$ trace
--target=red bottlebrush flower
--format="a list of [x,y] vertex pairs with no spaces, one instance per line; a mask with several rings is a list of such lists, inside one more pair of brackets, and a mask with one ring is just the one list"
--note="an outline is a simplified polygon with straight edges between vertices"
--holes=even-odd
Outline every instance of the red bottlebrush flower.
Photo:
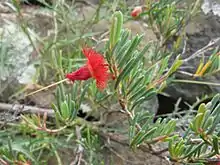
[[140,15],[142,12],[142,7],[140,6],[136,6],[138,7],[135,7],[131,13],[132,18],[133,17],[136,17]]
[[87,60],[87,61],[86,65],[80,68],[76,71],[68,74],[67,73],[66,78],[72,81],[79,80],[86,80],[90,78],[94,78],[96,80],[96,84],[99,89],[103,89],[106,87],[108,78],[109,78],[108,69],[108,64],[106,64],[104,59],[103,56],[92,49],[90,48],[84,48],[83,50],[83,54],[86,56]]

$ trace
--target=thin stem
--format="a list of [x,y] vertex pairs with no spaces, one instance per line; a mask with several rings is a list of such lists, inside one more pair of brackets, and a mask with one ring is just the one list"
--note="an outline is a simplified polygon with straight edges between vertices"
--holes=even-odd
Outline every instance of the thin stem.
[[172,82],[179,83],[185,83],[196,84],[205,85],[220,86],[220,83],[205,82],[203,81],[187,80],[182,80],[178,79],[176,80],[172,80]]
[[220,41],[220,37],[217,38],[212,40],[206,45],[206,46],[201,49],[200,49],[196,52],[187,58],[182,61],[185,63],[193,59],[194,59],[204,53],[211,49],[212,49],[213,46]]
[[54,150],[54,153],[57,160],[58,165],[63,165],[63,164],[59,155],[59,154],[56,149],[54,145],[51,145]]
[[69,79],[64,79],[62,80],[47,86],[35,91],[30,93],[24,96],[26,97],[34,94],[44,90],[50,88],[59,84],[67,81]]

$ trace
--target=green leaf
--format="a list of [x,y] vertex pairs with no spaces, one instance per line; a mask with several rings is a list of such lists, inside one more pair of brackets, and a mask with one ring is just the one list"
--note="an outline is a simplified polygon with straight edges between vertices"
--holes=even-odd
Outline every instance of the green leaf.
[[124,30],[122,33],[121,38],[121,42],[120,40],[121,44],[122,44],[126,43],[128,39],[129,35],[130,37],[131,31],[127,30]]
[[128,41],[124,42],[126,43],[122,43],[123,45],[122,46],[120,45],[119,44],[117,52],[115,52],[116,56],[116,59],[118,62],[122,60],[120,59],[123,59],[127,61],[127,59],[129,59],[127,55],[126,57],[126,53],[129,49],[132,43],[130,40]]
[[215,116],[219,114],[220,112],[220,104],[218,104],[215,108],[212,113],[212,116]]
[[204,114],[206,110],[206,106],[205,103],[202,103],[199,107],[198,112],[196,113],[200,113]]
[[79,101],[79,104],[81,104],[83,99],[84,99],[85,95],[88,90],[89,84],[88,84],[83,88],[83,92],[82,90]]
[[123,21],[123,16],[121,12],[119,11],[117,11],[113,16],[113,20],[111,29],[110,34],[110,49],[113,49],[115,45],[118,41],[120,37],[122,27]]
[[141,138],[137,140],[136,145],[137,145],[141,144],[145,139],[146,141],[148,137],[149,137],[156,131],[157,127],[155,127],[151,129],[145,133],[140,137]]
[[[215,131],[216,127],[220,122],[220,113],[219,111],[218,113],[214,118],[213,124],[211,126],[207,133],[207,134],[211,134]],[[218,110],[220,111],[220,109]],[[219,108],[220,108],[220,107],[219,106]]]
[[121,32],[123,23],[123,14],[119,11],[118,10],[115,14],[115,15],[117,18],[116,30],[115,35],[115,43],[117,43],[120,37]]
[[155,127],[146,132],[142,130],[138,132],[134,138],[133,139],[130,145],[132,146],[141,144],[147,137],[151,135],[156,131],[157,127]]
[[189,152],[183,157],[185,158],[189,158],[194,154],[197,152],[198,152],[199,148],[200,150],[201,148],[205,143],[203,142],[201,143],[192,149],[191,148],[191,152]]
[[173,138],[171,138],[168,143],[168,150],[170,154],[171,159],[172,158],[176,156],[175,155],[174,149],[175,145],[173,144],[174,142]]
[[145,86],[141,86],[143,87],[138,87],[140,88],[136,90],[138,91],[135,91],[133,95],[131,95],[128,99],[129,101],[136,100],[134,99],[140,98],[140,96],[144,93],[148,92]]
[[168,135],[170,134],[175,130],[176,126],[176,120],[172,119],[167,123],[167,124],[164,129],[165,130],[165,134]]
[[73,108],[71,109],[72,115],[72,120],[76,118],[78,111],[78,109],[76,109],[76,105],[75,101],[71,100],[71,103]]
[[150,91],[152,92],[147,92],[146,96],[144,96],[140,98],[136,101],[134,103],[131,109],[132,110],[137,106],[143,103],[143,101],[145,101],[151,99],[155,94],[156,96],[156,91],[154,90]]
[[180,58],[177,58],[169,70],[167,74],[169,76],[172,74],[182,65],[183,61],[181,60],[178,59]]
[[212,116],[210,117],[205,121],[203,125],[203,129],[206,130],[211,126],[213,125],[214,117]]
[[177,156],[181,155],[180,154],[180,149],[181,151],[183,146],[184,148],[184,140],[182,139],[181,138],[180,142],[178,142],[174,148],[174,151]]
[[215,135],[214,134],[212,138],[214,139],[212,139],[213,147],[215,151],[216,154],[219,154],[219,144],[218,139],[219,137]]
[[[129,139],[133,139],[135,135],[135,126],[133,125],[132,124],[129,128]],[[131,142],[130,141],[130,143],[131,143]]]
[[[135,82],[128,90],[127,95],[128,97],[130,93],[131,94],[136,88],[139,88],[139,86],[143,81],[145,77],[143,76],[145,75],[140,76],[142,77],[136,78],[136,81],[134,76],[133,81],[135,81]],[[145,87],[145,89],[146,89],[146,88]],[[131,97],[132,97],[132,96],[131,95]]]
[[208,121],[208,120],[210,117],[211,110],[210,112],[210,110],[206,110],[203,117],[203,121],[201,127],[202,128],[204,129],[204,127]]
[[[122,72],[119,76],[117,80],[115,85],[115,89],[116,89],[120,81],[127,75],[129,74],[133,67],[134,69],[137,64],[138,66],[138,63],[141,59],[149,47],[147,45],[138,55],[137,51],[135,52],[134,53],[133,58],[130,59]],[[121,64],[122,66],[122,63]]]
[[32,155],[31,153],[30,153],[22,147],[20,145],[14,144],[13,144],[12,148],[14,149],[12,150],[19,152],[23,154],[29,159],[34,162],[36,162],[36,160]]
[[[209,108],[211,110],[216,106],[220,99],[220,94],[216,94],[212,99],[211,101],[211,105],[208,107],[206,108]],[[214,112],[213,111],[213,113],[214,113]]]
[[110,49],[113,49],[115,42],[116,27],[117,19],[115,16],[113,16],[111,29],[110,32]]
[[168,62],[170,57],[168,56],[166,56],[166,57],[162,59],[161,64],[161,66],[158,72],[158,77],[163,74],[163,73],[168,65]]
[[[141,39],[144,37],[142,36],[136,36],[132,41],[132,42],[129,48],[125,53],[119,62],[118,66],[119,68],[123,68],[124,65],[127,61],[129,59],[136,56],[137,52],[138,53],[136,49],[138,45],[141,41]],[[143,54],[139,55],[142,56],[142,55]]]
[[201,128],[201,126],[204,114],[200,113],[196,115],[198,116],[195,117],[194,123],[196,131],[196,133],[199,133],[199,131],[200,133],[199,128]]
[[51,104],[53,111],[54,109],[55,113],[59,113],[60,115],[58,107],[53,103]]
[[66,101],[65,101],[61,103],[61,113],[62,117],[66,120],[70,118],[70,111],[68,107],[68,105]]
[[58,87],[56,91],[56,100],[59,110],[62,102],[61,93],[61,89]]
[[125,76],[129,74],[133,66],[131,65],[133,65],[135,60],[134,59],[133,57],[131,60],[130,58],[130,60],[127,64],[122,72],[117,79],[115,85],[115,90],[117,88],[121,80],[122,81],[123,80]]
[[192,144],[188,145],[187,146],[184,153],[185,155],[189,153],[190,151],[191,153],[192,148],[193,150],[194,145],[190,145]]

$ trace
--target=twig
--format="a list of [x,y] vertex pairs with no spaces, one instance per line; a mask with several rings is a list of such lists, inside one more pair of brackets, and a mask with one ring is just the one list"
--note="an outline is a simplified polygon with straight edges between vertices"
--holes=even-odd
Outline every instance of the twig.
[[[79,164],[83,161],[82,157],[84,149],[82,145],[79,143],[78,146],[75,158],[70,164],[71,165],[77,165],[75,164],[79,165],[81,165]],[[80,140],[82,137],[80,131],[80,127],[76,125],[75,129],[76,127],[76,132],[77,140]]]
[[186,49],[187,42],[185,38],[184,40],[184,44],[183,49],[181,54],[183,55],[184,53],[185,55]]
[[47,86],[35,91],[30,93],[24,96],[26,97],[34,94],[47,89],[62,83],[68,81],[68,79],[63,79],[63,80],[56,82]]
[[156,155],[160,155],[165,152],[168,152],[168,148],[167,148],[157,151],[152,152],[152,154]]
[[[79,143],[78,146],[77,151],[77,155],[75,159],[70,165],[75,165],[77,162],[77,165],[80,165],[81,162],[84,149],[82,145]],[[76,125],[76,132],[77,140],[80,140],[82,138],[80,130],[80,127]]]
[[0,159],[0,163],[3,165],[10,165],[8,163],[1,158]]
[[0,103],[0,111],[6,111],[13,112],[26,113],[37,114],[44,115],[42,114],[47,113],[47,115],[51,117],[54,116],[54,111],[51,109],[41,108],[30,106],[28,106],[20,104],[16,104],[12,105],[13,104]]
[[206,46],[201,49],[200,49],[193,54],[187,58],[183,60],[183,62],[187,62],[193,59],[206,52],[207,51],[218,42],[220,41],[220,37],[217,38],[212,40],[206,45]]
[[185,80],[175,79],[177,80],[172,80],[172,82],[179,83],[187,83],[194,84],[207,85],[216,86],[220,86],[220,83],[215,83],[209,82],[199,81],[189,80]]
[[193,77],[194,75],[194,74],[184,71],[178,71],[176,72],[187,76]]

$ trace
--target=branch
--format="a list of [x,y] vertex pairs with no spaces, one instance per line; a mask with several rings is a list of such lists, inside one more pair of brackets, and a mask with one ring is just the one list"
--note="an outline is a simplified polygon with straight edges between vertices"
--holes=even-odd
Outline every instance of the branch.
[[193,54],[187,58],[183,60],[183,62],[187,62],[197,57],[206,52],[213,46],[218,42],[220,41],[220,37],[217,38],[212,40],[204,47],[200,49]]
[[54,111],[51,109],[42,108],[30,106],[28,106],[21,104],[14,104],[14,105],[12,104],[0,103],[0,112],[3,111],[13,112],[24,113],[38,114],[43,115],[46,113],[48,114],[46,115],[51,117],[54,116]]

